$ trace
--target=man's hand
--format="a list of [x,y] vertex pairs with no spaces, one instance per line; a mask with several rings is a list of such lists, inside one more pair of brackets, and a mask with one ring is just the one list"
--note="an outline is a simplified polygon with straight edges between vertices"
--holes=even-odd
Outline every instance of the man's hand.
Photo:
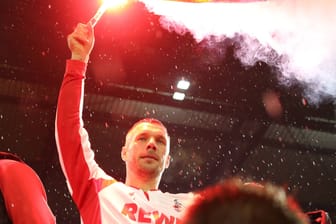
[[93,28],[91,24],[83,24],[79,23],[73,32],[68,37],[68,46],[72,53],[71,59],[75,60],[79,60],[84,62],[87,63],[89,59],[89,56],[91,52],[94,45],[94,32]]

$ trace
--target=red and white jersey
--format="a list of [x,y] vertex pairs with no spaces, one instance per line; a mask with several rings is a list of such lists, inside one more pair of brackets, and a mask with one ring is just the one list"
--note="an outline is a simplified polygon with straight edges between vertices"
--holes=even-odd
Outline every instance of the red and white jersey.
[[94,153],[90,146],[88,134],[83,126],[82,113],[86,64],[80,61],[68,60],[67,62],[65,76],[61,87],[57,106],[55,135],[61,166],[66,178],[70,193],[79,210],[83,224],[112,224],[135,223],[175,224],[180,222],[184,209],[191,203],[194,197],[192,193],[182,193],[178,194],[164,193],[158,190],[144,192],[143,190],[128,186],[121,182],[117,181],[102,170],[94,160]]

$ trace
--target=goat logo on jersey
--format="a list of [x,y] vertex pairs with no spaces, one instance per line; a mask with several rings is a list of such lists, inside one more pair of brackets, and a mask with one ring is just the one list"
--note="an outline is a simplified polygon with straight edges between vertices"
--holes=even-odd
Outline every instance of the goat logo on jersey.
[[173,205],[174,209],[178,212],[181,212],[183,208],[183,204],[182,203],[177,200],[179,199],[174,199],[174,207]]

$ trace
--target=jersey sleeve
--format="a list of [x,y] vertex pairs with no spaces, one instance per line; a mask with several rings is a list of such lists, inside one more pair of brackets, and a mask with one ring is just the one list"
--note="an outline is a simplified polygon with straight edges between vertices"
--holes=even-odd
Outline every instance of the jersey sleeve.
[[90,201],[89,197],[99,191],[97,184],[102,182],[102,180],[113,180],[113,178],[107,175],[98,165],[94,159],[94,153],[91,148],[88,134],[83,124],[82,116],[84,93],[84,84],[86,68],[86,64],[80,61],[68,60],[66,66],[66,70],[59,94],[56,114],[55,129],[55,136],[61,167],[66,178],[70,193],[71,193],[74,200],[79,207],[85,202]]

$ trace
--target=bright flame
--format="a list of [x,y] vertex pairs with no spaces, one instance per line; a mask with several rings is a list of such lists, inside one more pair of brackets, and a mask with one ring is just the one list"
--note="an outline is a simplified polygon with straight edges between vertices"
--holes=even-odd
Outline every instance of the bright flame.
[[336,65],[335,61],[336,55],[336,0],[271,0],[265,1],[239,0],[234,1],[230,0],[224,1],[215,0],[211,2],[194,0],[195,3],[178,1],[162,0],[138,0],[144,3],[149,11],[161,16],[160,21],[163,27],[170,31],[174,31],[182,35],[188,32],[192,34],[197,41],[207,40],[208,45],[215,49],[221,46],[217,44],[225,38],[241,38],[237,41],[240,45],[235,54],[242,62],[249,66],[253,65],[259,60],[277,68],[282,74],[280,80],[287,84],[298,81],[307,86],[307,98],[313,102],[319,102],[321,96],[331,96],[336,99]]
[[119,9],[123,7],[130,2],[127,0],[105,0],[99,8],[94,16],[90,19],[89,23],[94,27],[100,19],[107,9]]
[[104,8],[107,9],[116,9],[121,8],[128,4],[130,2],[127,0],[104,0],[103,3]]

